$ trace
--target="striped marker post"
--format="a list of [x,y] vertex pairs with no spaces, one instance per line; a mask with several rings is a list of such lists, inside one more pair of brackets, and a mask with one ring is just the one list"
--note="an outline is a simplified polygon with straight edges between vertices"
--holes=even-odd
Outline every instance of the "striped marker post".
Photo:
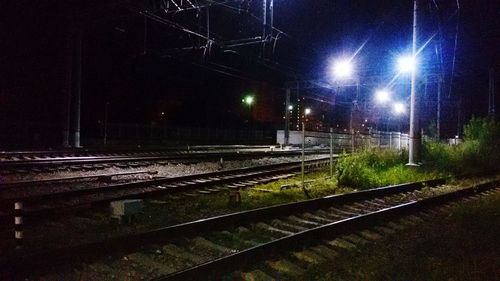
[[16,249],[18,249],[22,248],[24,235],[23,234],[23,219],[22,215],[23,211],[23,203],[21,202],[15,202],[14,205],[15,225],[14,229],[15,231],[15,241]]
[[221,170],[223,170],[224,166],[224,161],[222,157],[221,156],[219,163],[218,169]]

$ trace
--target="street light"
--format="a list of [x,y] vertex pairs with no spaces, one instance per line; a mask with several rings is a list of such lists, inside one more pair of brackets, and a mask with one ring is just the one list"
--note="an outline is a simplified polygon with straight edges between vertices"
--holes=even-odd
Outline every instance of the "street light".
[[375,98],[376,102],[380,104],[384,104],[391,100],[390,96],[390,92],[388,90],[382,89],[381,90],[377,90],[375,94]]
[[330,67],[330,75],[335,79],[346,79],[352,77],[352,76],[354,72],[354,68],[353,64],[350,60],[346,59],[342,59],[334,62],[333,63]]
[[[359,77],[354,77],[354,64],[351,59],[342,58],[344,59],[339,59],[331,63],[329,69],[329,74],[334,81],[354,79],[356,83],[356,98],[352,100],[351,108],[350,112],[349,131],[351,135],[351,148],[354,152],[355,140],[355,133],[353,127],[353,109],[357,102],[358,97],[360,89],[359,84]],[[339,88],[340,88],[340,83],[338,84]]]
[[311,109],[309,108],[305,108],[304,113],[305,116],[309,115],[311,113]]
[[254,96],[250,95],[245,96],[242,100],[242,102],[248,105],[249,106],[251,106],[253,104],[255,99],[254,100]]
[[305,117],[311,113],[313,111],[309,108],[305,108],[304,110],[304,119],[302,122],[302,147],[301,172],[302,188],[307,197],[309,198],[309,195],[305,187],[304,175],[305,169],[305,122],[306,118]]
[[394,114],[399,115],[400,115],[406,112],[406,108],[404,104],[400,102],[397,102],[393,104],[393,110]]
[[411,73],[415,71],[416,69],[416,58],[410,55],[406,56],[402,56],[398,58],[397,62],[397,66],[398,70],[402,73]]
[[288,108],[289,111],[292,111],[293,109],[293,105],[289,105]]

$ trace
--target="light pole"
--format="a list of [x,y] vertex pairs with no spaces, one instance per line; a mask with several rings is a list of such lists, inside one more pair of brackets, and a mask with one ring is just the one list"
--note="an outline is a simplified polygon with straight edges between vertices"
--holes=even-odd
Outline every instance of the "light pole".
[[[418,134],[418,130],[416,106],[416,73],[417,63],[415,55],[416,49],[415,41],[416,33],[415,26],[416,28],[416,18],[414,18],[414,27],[413,50],[412,48],[413,55],[401,57],[398,60],[398,66],[400,73],[410,73],[411,77],[410,102],[410,119],[409,142],[409,157],[407,165],[410,166],[417,166],[417,154],[419,141]],[[416,17],[416,2],[415,0],[414,13],[414,17]],[[395,107],[393,111],[398,111]]]
[[417,0],[414,0],[413,15],[413,26],[412,51],[412,55],[414,66],[411,72],[411,85],[410,108],[410,129],[409,136],[410,140],[409,147],[409,157],[407,165],[412,166],[418,165],[417,162],[418,144],[421,142],[418,138],[418,126],[416,118],[416,68],[415,62],[417,49],[416,47],[417,35]]
[[[391,100],[391,92],[387,89],[379,89],[375,91],[374,100],[375,98],[375,103],[382,106],[387,105]],[[381,137],[382,139],[381,129],[376,130],[378,135],[377,140],[377,144],[380,149],[381,143]],[[387,117],[386,130],[387,131],[388,129],[389,117]],[[382,119],[383,121],[383,116],[379,116],[379,122],[380,124]],[[377,128],[378,128],[378,124],[377,123]],[[380,115],[382,115],[381,112]]]
[[[330,77],[340,85],[340,82],[352,79],[354,75],[354,64],[351,57],[347,59],[346,58],[342,59],[339,59],[331,63],[329,71]],[[357,99],[359,95],[360,85],[359,81],[359,77],[355,78],[356,84],[356,99],[353,99],[350,106],[349,132],[351,136],[351,151],[354,152],[355,140],[353,125],[353,110],[357,103]]]
[[244,103],[247,107],[248,105],[248,126],[251,127],[252,111],[252,106],[255,102],[255,97],[252,95],[247,95],[242,99],[242,103]]
[[304,191],[307,194],[305,187],[304,175],[305,169],[305,122],[308,114],[309,115],[311,113],[311,109],[309,108],[305,108],[304,113],[304,119],[302,123],[302,150],[301,169],[301,175],[302,187]]
[[[390,103],[391,103],[392,109],[392,115],[398,116],[404,114],[406,111],[406,107],[404,103],[392,100],[390,91],[386,89],[380,89],[375,92],[374,98],[376,103],[380,105],[386,105]],[[387,119],[386,127],[386,131],[388,131],[389,123],[391,116],[389,115]],[[407,64],[405,63],[406,66],[410,66],[414,64],[413,63]],[[392,142],[392,137],[391,140]]]
[[255,101],[255,99],[253,95],[249,95],[245,96],[242,100],[243,104],[244,102],[251,110],[251,108]]
[[333,178],[333,128],[330,128],[330,164],[329,162],[330,168],[330,177]]
[[289,140],[290,120],[290,113],[293,109],[293,107],[290,103],[290,89],[288,86],[286,90],[285,105],[285,118],[284,137],[284,146],[288,146],[289,144]]
[[104,125],[103,140],[103,144],[106,145],[107,143],[107,135],[108,117],[108,110],[109,102],[107,102],[105,103],[104,118]]
[[[406,107],[403,103],[399,102],[395,102],[393,105],[393,114],[397,116],[399,116],[405,114],[407,110],[406,111]],[[398,123],[398,132],[399,136],[398,141],[398,149],[401,150],[401,137],[400,120]]]

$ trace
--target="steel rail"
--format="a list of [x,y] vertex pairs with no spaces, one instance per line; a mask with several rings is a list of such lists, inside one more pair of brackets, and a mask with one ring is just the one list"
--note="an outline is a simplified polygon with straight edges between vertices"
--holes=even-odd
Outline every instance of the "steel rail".
[[83,154],[87,153],[102,154],[107,154],[111,153],[115,154],[136,153],[163,153],[175,151],[220,150],[228,150],[235,149],[233,150],[263,149],[273,147],[278,147],[275,145],[183,145],[179,146],[165,147],[160,149],[146,148],[141,149],[133,148],[122,148],[100,149],[96,148],[74,149],[50,150],[42,150],[20,151],[13,150],[11,151],[0,151],[0,157],[9,156],[19,156],[26,155],[30,156],[70,154]]
[[[236,225],[242,225],[257,221],[302,212],[319,209],[338,204],[343,204],[401,193],[420,189],[425,186],[434,186],[444,183],[446,179],[436,179],[426,181],[396,185],[338,195],[334,195],[321,198],[251,210],[209,218],[162,228],[146,232],[113,238],[97,242],[33,253],[20,252],[13,256],[0,258],[0,271],[7,269],[22,272],[23,268],[42,268],[76,260],[86,260],[105,255],[109,255],[113,253],[128,253],[147,245],[154,244],[177,237],[185,237],[222,229]],[[197,270],[204,268],[209,265],[205,265]],[[222,260],[218,262],[226,262],[229,260]]]
[[[47,200],[65,200],[72,197],[93,194],[108,193],[123,190],[137,189],[164,185],[168,185],[164,188],[159,188],[145,192],[139,191],[131,194],[95,199],[90,202],[84,201],[79,204],[60,206],[55,205],[53,208],[48,207],[41,209],[36,209],[32,210],[28,207],[23,212],[25,216],[35,215],[42,216],[58,213],[64,208],[73,208],[83,205],[108,203],[112,201],[133,198],[144,198],[157,196],[184,191],[189,191],[209,186],[225,184],[237,181],[247,180],[259,177],[272,175],[278,173],[289,172],[300,169],[300,161],[276,164],[235,169],[223,171],[197,174],[178,177],[167,178],[163,178],[110,185],[58,192],[47,193],[28,196],[5,198],[0,199],[3,204],[9,206],[16,202],[33,203],[42,202],[46,203]],[[330,158],[326,158],[307,160],[306,162],[308,166],[327,165]],[[12,209],[0,217],[3,219],[13,216]],[[196,181],[196,180],[208,179],[203,181]],[[187,184],[179,185],[186,182]],[[168,187],[169,184],[173,186]]]
[[101,174],[82,176],[76,176],[45,179],[31,181],[20,181],[0,183],[0,192],[12,188],[27,187],[35,185],[40,185],[55,184],[69,182],[89,181],[93,180],[108,179],[115,177],[135,175],[142,174],[157,174],[157,171],[141,170],[139,171],[125,172],[113,173]]
[[268,257],[272,254],[286,249],[288,251],[316,243],[318,238],[323,237],[335,237],[359,231],[386,221],[427,210],[427,209],[465,197],[474,195],[481,192],[498,187],[498,181],[493,181],[468,188],[452,192],[421,200],[405,203],[349,218],[323,225],[265,243],[197,266],[154,279],[152,281],[198,280],[210,280],[216,277],[248,266],[263,258]]
[[[229,160],[246,159],[251,158],[264,157],[295,156],[300,155],[300,151],[265,151],[251,152],[247,151],[227,152],[189,152],[174,154],[169,154],[158,156],[151,156],[147,155],[137,156],[88,156],[74,157],[44,158],[40,159],[6,160],[0,160],[0,169],[11,169],[44,167],[51,166],[72,165],[101,164],[125,162],[163,161],[174,160],[210,160],[222,158]],[[306,154],[314,154],[329,153],[326,148],[325,150],[306,150]]]

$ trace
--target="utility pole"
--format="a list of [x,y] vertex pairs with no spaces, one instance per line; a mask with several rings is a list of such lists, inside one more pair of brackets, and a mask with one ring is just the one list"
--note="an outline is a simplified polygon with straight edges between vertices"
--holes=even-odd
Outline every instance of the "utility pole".
[[274,19],[273,15],[274,5],[274,0],[263,0],[262,3],[262,9],[263,7],[262,14],[262,25],[263,23],[262,37],[261,39],[263,44],[262,45],[262,53],[263,57],[265,57],[270,54],[267,47],[266,46],[269,40],[270,43],[272,38],[273,32],[273,24]]
[[302,188],[305,189],[305,182],[304,178],[305,168],[305,119],[302,123],[302,144],[301,163],[301,178]]
[[441,94],[442,82],[442,78],[440,74],[438,79],[437,98],[437,107],[436,126],[436,131],[438,142],[440,139],[440,133],[441,129],[440,125],[441,121]]
[[74,148],[81,148],[80,141],[80,125],[81,103],[81,77],[82,65],[81,67],[82,59],[82,27],[78,27],[75,36],[75,43],[74,66],[74,86],[73,90],[74,106],[74,122],[73,126],[74,134]]
[[457,105],[457,133],[456,138],[460,138],[461,132],[461,114],[462,116],[461,109],[461,97],[460,97],[457,102],[456,107]]
[[329,165],[330,169],[330,178],[333,178],[333,128],[330,128],[330,161]]
[[64,73],[62,90],[63,98],[63,106],[62,111],[63,115],[62,122],[62,146],[69,149],[70,145],[69,138],[70,140],[71,112],[71,99],[72,85],[73,63],[73,51],[74,45],[72,28],[67,28],[66,33],[64,47],[64,56],[65,62]]
[[286,89],[285,108],[285,119],[284,138],[284,145],[287,146],[289,145],[289,137],[290,117],[290,87],[287,87]]
[[[417,115],[416,96],[416,70],[414,66],[411,73],[411,86],[410,109],[410,121],[409,144],[409,159],[407,165],[412,166],[416,166],[417,165],[418,146],[420,142],[418,134],[419,134]],[[412,56],[413,60],[416,60],[417,46],[417,0],[414,0],[413,17],[413,27],[412,50]]]
[[105,103],[104,118],[104,125],[103,140],[103,144],[106,145],[107,143],[107,136],[108,118],[108,110],[109,102],[107,102]]
[[353,119],[353,111],[355,106],[355,102],[357,101],[352,101],[350,108],[350,114],[349,127],[349,131],[351,138],[351,153],[354,153],[354,136]]
[[495,117],[495,92],[494,83],[495,85],[494,76],[494,69],[492,68],[490,68],[489,73],[489,91],[488,110],[488,115],[493,118]]

